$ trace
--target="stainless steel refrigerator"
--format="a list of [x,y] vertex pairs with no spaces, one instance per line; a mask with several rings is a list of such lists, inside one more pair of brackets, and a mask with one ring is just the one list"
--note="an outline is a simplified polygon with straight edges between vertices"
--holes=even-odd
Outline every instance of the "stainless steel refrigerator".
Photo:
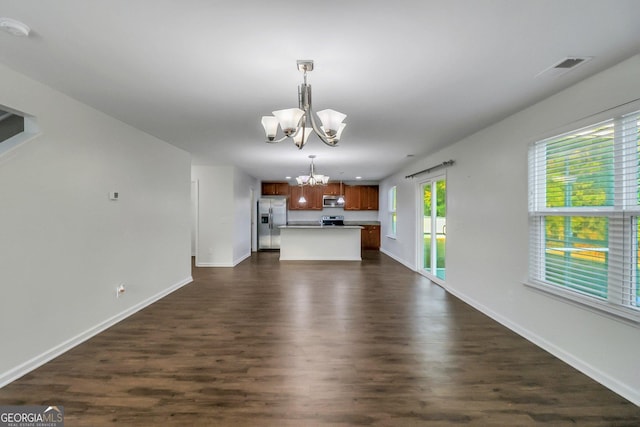
[[258,250],[280,249],[280,231],[279,226],[286,225],[287,221],[287,198],[260,198],[258,202]]

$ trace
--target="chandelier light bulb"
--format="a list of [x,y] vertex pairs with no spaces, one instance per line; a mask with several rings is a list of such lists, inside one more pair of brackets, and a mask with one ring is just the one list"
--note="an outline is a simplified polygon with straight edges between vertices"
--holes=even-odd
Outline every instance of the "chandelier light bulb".
[[347,125],[342,123],[345,118],[346,118],[346,114],[341,113],[331,109],[327,109],[318,112],[317,114],[320,119],[322,123],[322,127],[328,136],[332,137],[337,135],[338,131],[341,127],[343,128]]
[[285,135],[289,137],[297,133],[300,122],[304,114],[303,110],[296,108],[289,109],[272,111]]
[[296,133],[292,136],[294,143],[297,147],[301,149],[306,143],[308,139],[312,132],[312,128],[304,126],[298,129],[297,133]]
[[336,134],[333,138],[335,141],[337,143],[341,137],[341,135],[343,131],[346,126],[346,123],[341,123],[338,129]]
[[265,130],[266,136],[269,142],[273,142],[277,133],[278,125],[278,119],[273,116],[263,116],[261,122]]

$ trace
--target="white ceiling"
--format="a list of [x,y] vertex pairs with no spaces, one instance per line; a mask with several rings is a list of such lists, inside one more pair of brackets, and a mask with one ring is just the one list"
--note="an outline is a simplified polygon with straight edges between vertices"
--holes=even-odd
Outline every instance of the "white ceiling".
[[[192,153],[196,164],[234,164],[259,179],[278,179],[308,171],[308,154],[316,154],[316,172],[351,180],[358,174],[366,180],[381,180],[412,160],[407,155],[423,156],[433,152],[620,61],[640,52],[640,0],[403,0],[386,1],[191,0],[0,0],[0,16],[18,19],[32,27],[30,38],[17,38],[0,32],[0,62],[75,98]],[[302,151],[288,141],[275,145],[265,144],[260,118],[274,110],[297,106],[297,86],[303,78],[296,68],[296,59],[313,59],[316,69],[309,75],[315,110],[330,108],[347,113],[347,127],[338,148],[329,147],[313,136]],[[559,77],[535,75],[567,56],[592,56],[593,60]]]

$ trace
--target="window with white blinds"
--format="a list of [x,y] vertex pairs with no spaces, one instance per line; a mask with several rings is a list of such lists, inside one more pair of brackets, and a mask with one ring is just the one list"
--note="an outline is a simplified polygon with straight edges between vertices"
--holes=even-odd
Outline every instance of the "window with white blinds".
[[640,111],[533,143],[529,151],[529,203],[530,249],[529,282],[535,286],[640,323],[639,249],[640,207]]

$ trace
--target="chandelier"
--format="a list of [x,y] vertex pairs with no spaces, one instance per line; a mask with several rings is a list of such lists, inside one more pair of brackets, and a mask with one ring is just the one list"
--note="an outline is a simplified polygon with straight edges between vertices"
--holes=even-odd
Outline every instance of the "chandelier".
[[309,175],[301,175],[296,178],[296,182],[301,186],[315,186],[319,185],[323,186],[327,184],[329,180],[329,176],[318,174],[315,173],[313,159],[317,156],[313,155],[307,156],[311,159],[310,170]]
[[[346,125],[343,121],[347,115],[330,109],[323,110],[316,113],[312,110],[311,85],[307,84],[307,73],[313,70],[313,60],[297,60],[298,71],[304,72],[304,83],[298,86],[298,94],[299,108],[295,108],[273,111],[273,116],[263,116],[261,121],[265,131],[267,142],[272,143],[280,142],[289,137],[299,149],[302,149],[310,135],[313,131],[328,146],[336,146]],[[278,126],[282,129],[284,136],[276,141]],[[319,117],[321,125],[319,127],[315,116]]]

